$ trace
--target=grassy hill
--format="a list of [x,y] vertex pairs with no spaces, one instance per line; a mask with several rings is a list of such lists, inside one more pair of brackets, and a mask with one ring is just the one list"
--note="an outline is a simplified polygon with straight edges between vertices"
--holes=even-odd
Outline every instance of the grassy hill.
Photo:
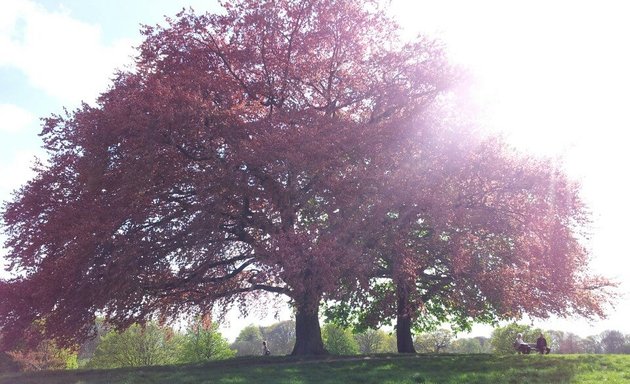
[[171,366],[108,370],[87,370],[21,373],[0,373],[1,384],[143,384],[179,384],[254,383],[258,384],[353,383],[367,384],[374,383],[454,383],[542,383],[630,383],[630,355],[512,355],[508,356],[490,355],[441,355],[415,355],[409,356],[389,355],[310,358],[278,357],[241,358],[199,365]]

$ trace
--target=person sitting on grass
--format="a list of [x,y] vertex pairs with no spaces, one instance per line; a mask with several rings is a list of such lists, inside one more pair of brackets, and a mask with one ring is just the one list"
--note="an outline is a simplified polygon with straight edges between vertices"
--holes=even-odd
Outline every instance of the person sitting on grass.
[[514,347],[517,351],[518,353],[529,354],[531,351],[531,347],[526,343],[524,341],[521,333],[518,333],[516,339],[514,343]]
[[549,354],[551,349],[547,346],[547,342],[542,332],[536,342],[536,348],[540,354]]
[[270,350],[268,349],[267,342],[265,341],[263,341],[263,355],[267,356],[270,355]]

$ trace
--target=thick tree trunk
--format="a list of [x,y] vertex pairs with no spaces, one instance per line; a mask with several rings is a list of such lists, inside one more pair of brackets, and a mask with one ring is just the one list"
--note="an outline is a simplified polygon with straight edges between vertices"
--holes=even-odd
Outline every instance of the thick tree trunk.
[[399,283],[397,286],[397,321],[396,328],[397,348],[399,353],[416,353],[413,341],[411,330],[412,319],[411,316],[411,309],[409,304],[408,289],[404,283]]
[[323,355],[328,354],[324,347],[321,335],[321,332],[318,315],[318,305],[296,305],[296,341],[291,355]]

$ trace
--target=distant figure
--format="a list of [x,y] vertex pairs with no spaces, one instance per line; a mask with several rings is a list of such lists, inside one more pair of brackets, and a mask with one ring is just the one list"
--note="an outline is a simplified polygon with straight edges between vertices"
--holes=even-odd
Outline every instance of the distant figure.
[[514,347],[519,353],[528,354],[531,352],[531,347],[526,343],[524,341],[521,333],[518,333],[516,339],[514,343]]
[[263,341],[263,355],[267,356],[270,355],[270,350],[268,349],[267,342],[265,341]]
[[542,332],[536,342],[536,348],[540,354],[549,354],[551,349],[547,346],[547,342]]

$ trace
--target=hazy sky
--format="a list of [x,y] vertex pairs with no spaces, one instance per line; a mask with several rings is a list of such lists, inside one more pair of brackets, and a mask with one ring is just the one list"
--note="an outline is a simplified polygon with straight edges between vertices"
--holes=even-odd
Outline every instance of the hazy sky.
[[[622,297],[606,321],[590,324],[583,320],[536,322],[538,326],[572,331],[585,337],[612,328],[630,335],[630,252],[625,242],[627,220],[630,215],[630,204],[627,199],[629,182],[626,168],[630,163],[628,144],[630,121],[630,48],[630,28],[624,1],[540,1],[392,0],[392,10],[408,35],[428,33],[442,39],[447,45],[453,60],[465,67],[475,76],[470,96],[475,103],[482,106],[483,123],[491,130],[502,133],[515,146],[530,153],[562,159],[569,174],[583,184],[583,195],[593,212],[592,269],[620,281]],[[162,23],[164,15],[172,16],[184,7],[190,6],[199,11],[219,9],[214,0],[1,0],[0,5],[0,201],[10,199],[10,193],[31,176],[29,169],[33,156],[40,154],[39,118],[77,107],[82,100],[91,103],[98,94],[106,89],[113,71],[130,63],[133,47],[141,41],[139,25]],[[230,338],[243,326],[258,319],[232,320]],[[487,328],[479,327],[478,333],[487,332]]]

